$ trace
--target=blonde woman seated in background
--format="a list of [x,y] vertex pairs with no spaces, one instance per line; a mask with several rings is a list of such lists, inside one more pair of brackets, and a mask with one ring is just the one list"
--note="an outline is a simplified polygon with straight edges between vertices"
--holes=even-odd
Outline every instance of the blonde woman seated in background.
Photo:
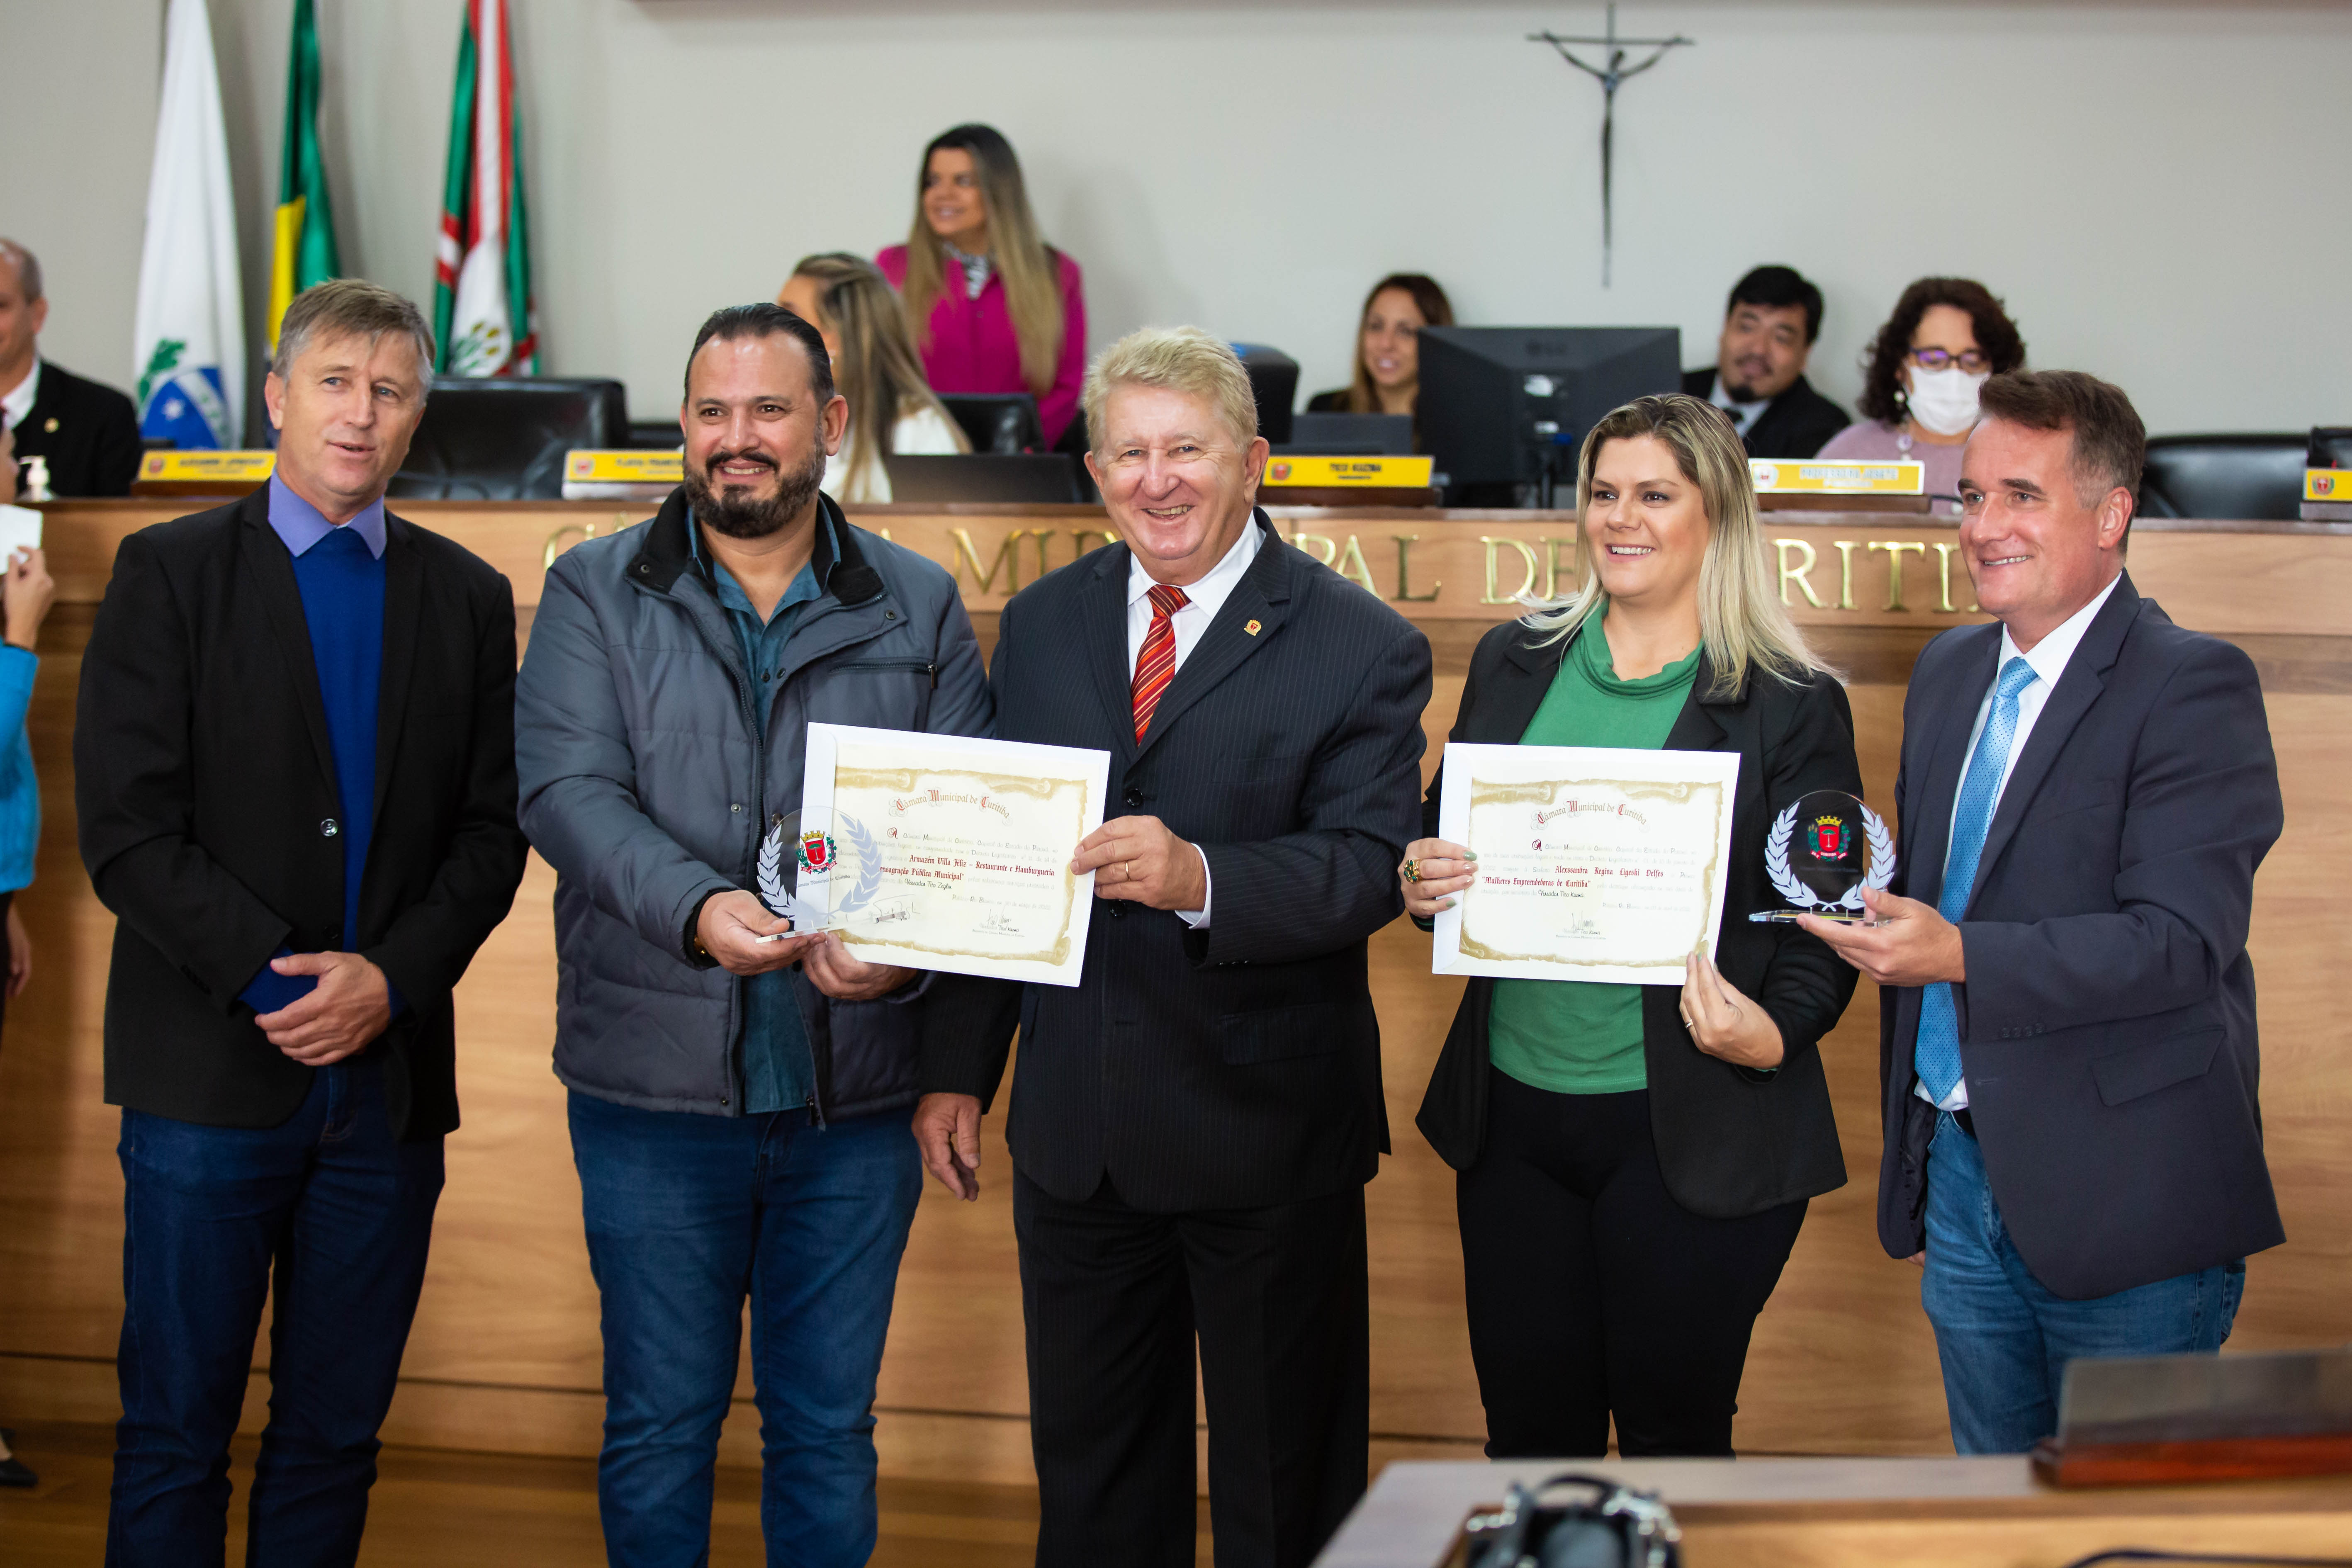
[[896,292],[877,266],[852,254],[835,252],[804,257],[779,293],[777,302],[814,325],[824,341],[837,390],[849,404],[849,424],[841,448],[828,463],[820,487],[840,502],[887,503],[893,498],[884,456],[967,453],[971,443],[927,384]]

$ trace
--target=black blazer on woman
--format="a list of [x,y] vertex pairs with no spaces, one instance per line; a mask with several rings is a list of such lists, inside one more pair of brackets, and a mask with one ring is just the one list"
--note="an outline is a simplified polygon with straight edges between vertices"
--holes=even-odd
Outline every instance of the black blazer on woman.
[[[1707,697],[1713,671],[1703,652],[1694,687],[1662,749],[1740,752],[1728,874],[1716,963],[1727,980],[1766,1007],[1782,1032],[1786,1056],[1777,1072],[1757,1073],[1698,1051],[1681,1024],[1678,984],[1643,987],[1645,1060],[1656,1153],[1669,1194],[1685,1208],[1707,1217],[1739,1217],[1840,1187],[1846,1178],[1817,1041],[1842,1016],[1856,985],[1856,973],[1817,939],[1785,922],[1750,923],[1748,912],[1786,906],[1764,870],[1765,841],[1774,815],[1811,790],[1862,791],[1846,691],[1826,675],[1794,686],[1751,668],[1742,698],[1727,703]],[[1451,741],[1517,744],[1556,677],[1571,640],[1535,647],[1536,634],[1516,620],[1491,629],[1476,647]],[[1489,1015],[1495,981],[1471,978],[1416,1121],[1434,1149],[1456,1170],[1471,1167],[1482,1149],[1486,1114]],[[1423,836],[1436,837],[1441,774],[1424,797]]]
[[357,951],[382,967],[407,1005],[387,1031],[386,1091],[396,1132],[423,1139],[457,1127],[452,991],[478,949],[509,910],[528,849],[515,818],[515,620],[510,586],[492,567],[448,540],[387,514],[383,658],[379,696],[373,824],[358,907],[360,930],[347,932],[338,789],[315,662],[290,552],[268,523],[267,487],[227,507],[143,529],[123,540],[83,658],[73,750],[80,849],[99,899],[117,916],[103,1027],[107,1101],[190,1122],[250,1128],[277,1126],[299,1108],[315,1073],[271,1047],[238,994],[282,942],[298,952]]

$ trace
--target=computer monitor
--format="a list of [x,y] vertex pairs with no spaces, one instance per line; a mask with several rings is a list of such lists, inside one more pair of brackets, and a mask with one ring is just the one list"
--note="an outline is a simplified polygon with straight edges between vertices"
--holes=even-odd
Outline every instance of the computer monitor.
[[1419,333],[1420,381],[1417,405],[1423,441],[1453,499],[1465,487],[1535,486],[1547,490],[1553,479],[1572,484],[1576,451],[1589,429],[1611,410],[1637,396],[1678,391],[1681,377],[1679,330],[1674,327],[1429,327]]
[[1232,345],[1250,378],[1258,413],[1259,435],[1276,446],[1289,442],[1299,374],[1299,364],[1285,353],[1266,345],[1236,342]]
[[1032,504],[1076,502],[1079,499],[1075,461],[1065,453],[1003,455],[980,453],[966,455],[887,455],[884,459],[895,502],[929,504],[980,502]]
[[1288,443],[1277,448],[1286,454],[1321,456],[1411,456],[1413,450],[1413,422],[1412,415],[1309,413],[1293,415]]

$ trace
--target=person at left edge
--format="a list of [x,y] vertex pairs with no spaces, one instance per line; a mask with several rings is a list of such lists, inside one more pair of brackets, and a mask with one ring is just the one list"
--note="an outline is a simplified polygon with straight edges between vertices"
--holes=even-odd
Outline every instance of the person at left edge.
[[763,837],[781,816],[793,862],[810,721],[984,736],[992,710],[971,625],[947,571],[850,522],[818,487],[849,421],[818,329],[782,307],[761,303],[716,311],[688,356],[683,419],[686,481],[647,524],[571,549],[550,569],[520,678],[518,715],[523,826],[560,877],[554,900],[559,965],[555,1074],[565,1084],[591,1261],[601,1294],[607,1410],[598,1492],[609,1561],[622,1566],[707,1562],[718,1439],[736,1378],[744,1299],[751,1300],[752,1367],[764,1448],[761,1518],[771,1563],[863,1564],[877,1541],[872,1402],[901,1257],[921,1178],[906,1121],[931,977],[860,962],[831,934],[793,932],[753,892]]
[[46,459],[51,493],[60,498],[126,496],[140,463],[142,442],[136,410],[125,394],[75,374],[38,355],[37,338],[49,314],[39,262],[30,250],[0,237],[0,422],[14,433],[17,463],[37,456]]
[[118,916],[105,1010],[105,1096],[122,1107],[126,1304],[119,1362],[123,1410],[114,1465],[107,1563],[121,1566],[221,1562],[230,1488],[226,1471],[265,1301],[271,1305],[270,1412],[249,1492],[248,1555],[254,1563],[349,1563],[356,1560],[383,1418],[423,1279],[446,1134],[457,1127],[452,989],[513,900],[526,854],[515,819],[513,596],[503,576],[459,547],[386,511],[383,497],[424,410],[433,354],[431,332],[412,302],[369,283],[345,279],[307,289],[289,307],[264,395],[279,441],[274,478],[242,501],[134,532],[122,542],[84,656],[73,751],[81,854],[99,898]]

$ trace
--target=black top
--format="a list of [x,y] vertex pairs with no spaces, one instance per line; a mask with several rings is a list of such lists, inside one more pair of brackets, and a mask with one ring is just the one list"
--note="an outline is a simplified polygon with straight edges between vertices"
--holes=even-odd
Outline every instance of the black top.
[[1057,1198],[1083,1202],[1109,1180],[1123,1201],[1146,1213],[1269,1206],[1334,1193],[1370,1178],[1387,1142],[1377,1021],[1368,985],[1368,938],[1402,911],[1394,868],[1413,832],[1433,659],[1426,637],[1385,605],[1276,536],[1261,510],[1262,548],[1161,696],[1144,742],[1133,737],[1127,630],[1130,551],[1107,545],[1039,580],[1004,607],[992,670],[999,738],[1109,751],[1107,816],[1149,814],[1204,851],[1211,878],[1210,924],[1194,931],[1175,913],[1110,900],[1095,903],[1080,984],[1016,986],[980,981],[956,1041],[926,1039],[921,1088],[992,1097],[1017,1019],[1021,1035],[1007,1140],[1021,1173]]
[[[1999,798],[1959,925],[1968,978],[1952,988],[1972,1121],[2004,1225],[2032,1274],[2062,1298],[2084,1300],[2234,1260],[2284,1239],[2262,1144],[2254,974],[2246,949],[2254,872],[2284,827],[2282,796],[2256,666],[2237,646],[2177,626],[2124,577],[2089,625],[2037,719]],[[2000,657],[2001,627],[1993,624],[1943,632],[1919,656],[1904,710],[1896,893],[1936,904],[1969,737]],[[1881,1242],[1895,1257],[1919,1250],[1933,1109],[1913,1092],[1921,988],[1881,989],[1885,1143],[1878,1205]]]
[[[1862,791],[1846,691],[1826,674],[1796,685],[1751,668],[1741,699],[1726,703],[1707,695],[1713,671],[1704,653],[1690,694],[1662,750],[1737,751],[1740,756],[1723,913],[1715,959],[1723,977],[1762,1005],[1780,1029],[1785,1055],[1777,1072],[1755,1072],[1698,1051],[1680,1022],[1680,984],[1642,987],[1645,1062],[1653,1132],[1666,1190],[1682,1207],[1706,1217],[1739,1217],[1833,1189],[1847,1180],[1817,1042],[1842,1016],[1856,985],[1856,973],[1820,941],[1788,922],[1751,923],[1749,912],[1785,907],[1765,871],[1765,844],[1774,815],[1812,790]],[[1452,741],[1516,745],[1559,670],[1570,640],[1536,647],[1537,634],[1515,620],[1490,629],[1475,651]],[[1487,1026],[1495,981],[1471,978],[1416,1121],[1438,1153],[1458,1171],[1475,1164],[1483,1147],[1488,1083]],[[1442,773],[1424,797],[1422,837],[1436,837]]]
[[59,498],[126,496],[138,469],[142,450],[138,419],[130,397],[111,388],[76,375],[52,362],[42,360],[33,404],[14,431],[16,458],[20,461],[37,455],[47,458],[51,491]]
[[[1813,458],[1829,440],[1853,421],[1844,409],[1812,388],[1802,375],[1769,404],[1751,426],[1744,441],[1748,456],[1758,458],[1797,459]],[[1682,391],[1703,401],[1711,398],[1718,368],[1712,365],[1684,374]]]
[[499,573],[451,542],[387,514],[383,666],[379,694],[374,817],[355,931],[347,931],[338,791],[313,654],[289,552],[268,523],[267,488],[231,505],[138,531],[122,542],[84,655],[72,751],[80,850],[99,899],[117,916],[103,1027],[107,1100],[183,1121],[222,1126],[274,1127],[299,1109],[314,1074],[268,1044],[237,994],[282,943],[299,952],[358,951],[381,967],[409,1005],[381,1041],[394,1131],[422,1139],[457,1127],[451,993],[478,947],[507,912],[524,868],[513,747],[516,639],[511,589]]

